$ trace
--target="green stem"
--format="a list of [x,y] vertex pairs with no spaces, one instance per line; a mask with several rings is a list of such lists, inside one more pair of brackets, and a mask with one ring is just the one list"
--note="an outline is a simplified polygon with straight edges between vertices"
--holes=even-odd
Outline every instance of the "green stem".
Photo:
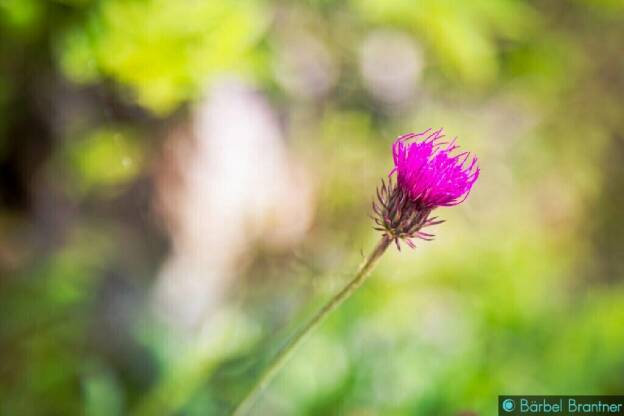
[[301,342],[317,327],[322,323],[325,318],[343,302],[347,299],[361,286],[386,250],[390,244],[392,240],[384,235],[371,254],[363,260],[354,277],[343,289],[334,296],[312,317],[310,321],[291,338],[276,354],[257,380],[253,387],[234,410],[233,416],[242,416],[248,413],[257,397],[272,380],[284,365]]

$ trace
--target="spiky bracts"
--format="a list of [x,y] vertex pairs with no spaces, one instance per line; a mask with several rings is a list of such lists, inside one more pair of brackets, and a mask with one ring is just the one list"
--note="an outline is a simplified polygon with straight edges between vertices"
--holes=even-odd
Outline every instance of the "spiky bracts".
[[416,248],[413,239],[417,238],[429,241],[433,239],[434,235],[421,230],[424,228],[444,222],[436,217],[429,217],[432,209],[424,206],[419,201],[413,201],[403,189],[399,186],[390,178],[386,183],[383,179],[381,185],[377,189],[377,200],[373,201],[374,222],[379,226],[374,228],[382,233],[394,241],[400,251],[400,241],[402,240],[412,248]]

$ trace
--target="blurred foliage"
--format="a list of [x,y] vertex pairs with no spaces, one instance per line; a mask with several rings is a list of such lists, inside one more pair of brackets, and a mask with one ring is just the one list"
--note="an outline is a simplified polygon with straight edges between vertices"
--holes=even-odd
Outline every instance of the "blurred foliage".
[[135,139],[127,132],[107,129],[90,131],[89,136],[72,145],[67,151],[69,160],[73,171],[72,177],[80,183],[80,187],[86,189],[92,188],[101,189],[107,186],[114,186],[132,179],[141,171],[142,156],[141,149]]
[[493,81],[498,71],[499,62],[496,56],[497,52],[496,42],[502,40],[521,41],[536,31],[540,20],[531,7],[524,3],[513,0],[482,0],[470,2],[464,2],[452,0],[427,0],[416,3],[408,0],[387,2],[382,0],[361,0],[354,2],[365,18],[369,19],[373,22],[401,27],[414,32],[419,35],[429,48],[441,61],[443,70],[453,75],[458,75],[468,86]]
[[[624,253],[624,142],[622,116],[624,109],[624,2],[617,0],[524,1],[520,0],[314,0],[304,2],[259,0],[0,0],[0,349],[0,415],[228,414],[273,352],[347,278],[376,237],[367,216],[374,189],[388,171],[390,138],[406,131],[442,125],[480,156],[483,175],[466,205],[442,213],[448,221],[437,228],[438,239],[411,251],[388,253],[368,283],[308,341],[258,403],[254,414],[273,415],[438,415],[495,414],[498,394],[621,394],[623,389]],[[318,188],[316,220],[303,243],[282,254],[259,248],[230,294],[231,302],[216,313],[209,340],[178,339],[156,323],[148,307],[155,277],[168,253],[167,237],[153,208],[155,173],[167,168],[158,156],[163,137],[187,118],[194,104],[222,78],[242,77],[268,99],[283,123],[289,145],[312,172]],[[395,62],[382,51],[370,56],[382,85],[402,77],[405,66],[415,87],[406,101],[382,101],[361,67],[367,39],[389,31],[407,37],[411,53],[423,62]]]
[[254,68],[253,48],[266,26],[266,15],[256,0],[203,2],[196,1],[139,0],[102,1],[90,11],[87,20],[66,34],[58,47],[61,65],[71,79],[81,82],[97,81],[103,77],[110,77],[131,88],[140,103],[158,112],[166,112],[188,99],[197,97],[204,87],[207,79],[228,72],[251,72]]

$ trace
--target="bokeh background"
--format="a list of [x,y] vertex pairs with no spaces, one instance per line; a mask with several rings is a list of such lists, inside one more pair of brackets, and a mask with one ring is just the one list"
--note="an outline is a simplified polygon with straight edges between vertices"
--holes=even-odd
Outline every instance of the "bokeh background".
[[397,134],[440,126],[479,156],[482,174],[469,199],[459,207],[438,211],[448,221],[436,228],[437,239],[414,250],[389,251],[366,285],[309,339],[253,408],[256,415],[494,415],[499,394],[622,394],[624,386],[624,2],[618,0],[0,0],[0,414],[5,415],[228,415],[274,352],[325,300],[338,290],[379,237],[369,217],[374,190],[391,166],[390,143]]

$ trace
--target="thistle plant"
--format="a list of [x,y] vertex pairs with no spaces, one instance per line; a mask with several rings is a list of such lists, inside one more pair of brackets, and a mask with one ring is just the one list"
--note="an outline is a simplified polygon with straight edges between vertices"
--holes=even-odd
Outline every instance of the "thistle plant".
[[445,142],[442,128],[435,131],[428,129],[421,133],[409,133],[398,137],[393,144],[392,149],[394,167],[377,190],[377,199],[372,203],[374,221],[377,225],[375,229],[382,232],[381,239],[371,253],[363,259],[353,278],[316,313],[278,352],[262,373],[253,387],[233,412],[239,416],[247,413],[257,396],[271,381],[301,342],[334,310],[360,287],[393,241],[400,251],[402,242],[415,249],[415,239],[430,241],[435,235],[422,230],[444,222],[431,214],[436,208],[458,205],[466,199],[479,176],[480,170],[477,164],[478,160],[468,152],[453,154],[459,148],[455,139]]

